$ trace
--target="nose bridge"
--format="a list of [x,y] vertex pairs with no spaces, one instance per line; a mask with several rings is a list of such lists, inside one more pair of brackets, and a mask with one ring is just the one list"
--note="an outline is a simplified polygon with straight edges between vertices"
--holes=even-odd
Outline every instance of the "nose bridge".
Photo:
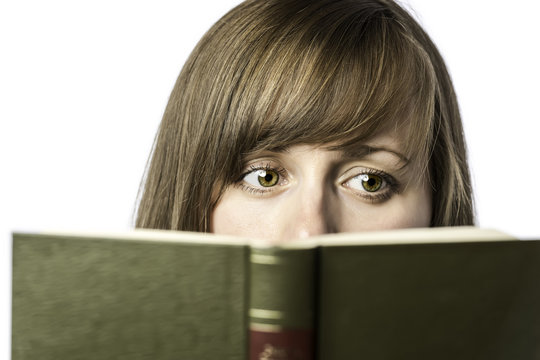
[[304,182],[302,186],[298,188],[294,198],[294,203],[291,208],[292,212],[288,229],[292,232],[288,235],[293,238],[303,238],[334,232],[333,217],[331,210],[331,204],[332,192],[325,180],[314,177]]

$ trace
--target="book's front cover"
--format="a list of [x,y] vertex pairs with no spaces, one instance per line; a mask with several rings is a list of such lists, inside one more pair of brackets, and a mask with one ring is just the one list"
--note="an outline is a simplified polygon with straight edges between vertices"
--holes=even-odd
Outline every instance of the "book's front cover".
[[67,236],[43,236],[15,234],[13,246],[13,289],[12,356],[13,360],[40,359],[127,359],[132,360],[153,359],[243,359],[246,352],[246,269],[248,248],[244,246],[197,244],[148,241],[133,241],[90,238],[78,239]]
[[503,241],[497,242],[367,246],[330,246],[321,248],[317,347],[319,360],[360,359],[508,359],[540,359],[540,241]]

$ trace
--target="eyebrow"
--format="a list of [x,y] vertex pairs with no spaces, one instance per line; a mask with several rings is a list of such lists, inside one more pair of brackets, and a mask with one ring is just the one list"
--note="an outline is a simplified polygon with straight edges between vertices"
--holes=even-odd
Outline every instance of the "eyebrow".
[[[345,158],[356,159],[363,158],[377,152],[387,152],[392,154],[400,159],[400,161],[404,163],[402,167],[406,167],[410,163],[410,159],[401,153],[392,149],[382,146],[358,145],[353,146],[344,149],[334,148],[335,151],[342,151]],[[277,147],[267,151],[273,153],[290,153],[290,147],[286,146],[287,147]],[[253,156],[257,153],[250,153],[247,157]]]
[[344,156],[351,158],[362,158],[378,152],[387,152],[392,154],[400,159],[406,165],[410,163],[410,160],[406,156],[399,152],[389,148],[383,147],[364,145],[358,145],[360,146],[351,147],[344,150]]

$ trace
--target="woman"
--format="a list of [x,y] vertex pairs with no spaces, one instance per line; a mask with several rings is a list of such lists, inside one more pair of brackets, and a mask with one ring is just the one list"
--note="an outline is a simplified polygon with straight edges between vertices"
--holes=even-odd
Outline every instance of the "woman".
[[212,27],[195,48],[179,76],[168,103],[155,143],[138,210],[136,227],[199,231],[251,236],[277,241],[326,233],[411,227],[473,225],[472,193],[462,126],[455,94],[443,60],[428,36],[407,12],[391,0],[248,0],[229,12]]

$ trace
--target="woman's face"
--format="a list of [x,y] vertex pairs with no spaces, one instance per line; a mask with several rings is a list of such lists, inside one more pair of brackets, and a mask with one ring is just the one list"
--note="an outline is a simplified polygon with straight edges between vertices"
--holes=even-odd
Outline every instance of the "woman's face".
[[359,147],[357,153],[345,153],[341,151],[327,150],[324,146],[296,145],[279,152],[263,152],[254,154],[247,159],[242,180],[228,187],[212,213],[211,231],[215,233],[252,237],[268,240],[273,243],[281,243],[293,239],[338,232],[356,232],[400,228],[429,226],[431,215],[431,194],[426,179],[418,175],[403,155],[396,137],[387,135],[378,137]]

